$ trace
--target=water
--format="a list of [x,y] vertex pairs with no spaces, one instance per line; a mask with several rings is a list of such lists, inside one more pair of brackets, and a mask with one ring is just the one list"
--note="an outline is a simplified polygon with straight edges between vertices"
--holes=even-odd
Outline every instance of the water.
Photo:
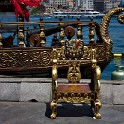
[[[124,53],[124,37],[123,33],[124,29],[124,25],[117,22],[117,18],[115,17],[113,17],[110,22],[109,29],[109,33],[111,38],[113,42],[113,48],[112,52],[115,53]],[[118,59],[114,58],[116,59],[112,59],[112,61],[110,63],[103,72],[101,78],[106,80],[110,80],[111,78],[111,72],[115,70],[116,68],[117,63],[119,65],[124,65],[124,59],[120,59],[120,58]],[[0,14],[0,21],[3,22],[7,22],[11,20],[11,21],[15,21],[16,19],[14,15],[11,16],[7,14],[5,15],[1,13]],[[88,42],[88,28],[84,27],[83,30],[83,38],[84,42]],[[39,18],[41,17],[38,16],[31,16],[30,19],[31,22],[39,22]],[[60,20],[52,17],[44,17],[44,21],[58,21]],[[49,35],[51,36],[47,37],[47,41],[50,41],[45,43],[47,44],[45,45],[50,46],[51,44],[51,40],[49,40],[53,38],[53,35]],[[69,19],[65,18],[67,19],[63,19],[63,21],[69,20],[73,21],[71,20],[77,20],[74,18]],[[101,19],[99,18],[93,20],[97,21],[96,22],[100,23]],[[6,36],[6,34],[3,34],[3,36]]]

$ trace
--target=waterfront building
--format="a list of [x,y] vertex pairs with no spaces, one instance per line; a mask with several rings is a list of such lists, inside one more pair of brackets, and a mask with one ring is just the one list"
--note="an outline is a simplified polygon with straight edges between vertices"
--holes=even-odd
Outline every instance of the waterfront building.
[[62,5],[63,7],[67,6],[67,0],[49,0],[50,5],[51,4]]
[[113,3],[109,1],[105,1],[104,6],[104,11],[106,12],[109,11],[112,7],[113,9]]
[[89,10],[87,11],[92,10],[90,11],[94,10],[94,7],[93,0],[81,0],[80,3],[81,7],[80,5],[82,11],[83,9],[84,11]]
[[74,3],[73,0],[67,0],[67,6],[72,7],[74,7]]
[[45,5],[46,11],[46,13],[50,13],[51,14],[55,11],[56,11],[58,6],[55,4],[46,3]]
[[49,4],[53,4],[54,3],[53,0],[49,0]]
[[73,0],[74,6],[77,7],[81,6],[81,0]]
[[121,0],[105,0],[104,3],[104,11],[108,11],[113,8],[116,7],[118,7],[120,4]]

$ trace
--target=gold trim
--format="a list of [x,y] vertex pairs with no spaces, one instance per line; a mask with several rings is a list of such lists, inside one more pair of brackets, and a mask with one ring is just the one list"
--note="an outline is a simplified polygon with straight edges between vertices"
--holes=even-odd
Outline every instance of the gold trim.
[[[124,12],[124,8],[120,7],[115,8],[111,9],[107,14],[106,13],[102,20],[100,26],[100,32],[103,39],[107,44],[112,44],[112,40],[110,38],[108,31],[109,23],[111,18],[115,13],[120,12]],[[118,15],[118,20],[120,23],[124,23],[124,21],[122,21],[122,17],[123,17],[121,14],[119,17]]]

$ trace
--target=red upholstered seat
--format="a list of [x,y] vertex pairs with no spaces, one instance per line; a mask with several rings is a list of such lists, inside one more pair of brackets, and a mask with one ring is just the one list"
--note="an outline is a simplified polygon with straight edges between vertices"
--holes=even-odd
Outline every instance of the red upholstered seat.
[[57,90],[59,94],[59,92],[62,93],[66,93],[64,92],[71,93],[87,93],[91,92],[90,85],[88,84],[79,84],[81,83],[77,84],[71,84],[73,83],[68,84],[60,83],[62,84],[58,84],[58,90]]

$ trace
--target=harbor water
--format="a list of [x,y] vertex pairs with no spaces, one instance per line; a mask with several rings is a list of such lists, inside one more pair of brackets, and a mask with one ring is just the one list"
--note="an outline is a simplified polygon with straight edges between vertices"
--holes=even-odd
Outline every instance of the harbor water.
[[[115,53],[124,53],[124,36],[123,32],[124,30],[124,26],[123,24],[119,24],[117,20],[117,17],[112,17],[110,21],[109,30],[109,34],[113,42],[113,48],[112,52]],[[108,80],[112,79],[111,78],[111,74],[115,69],[116,71],[116,65],[120,65],[124,66],[124,58],[118,57],[116,57],[112,59],[110,63],[102,73],[101,79]],[[16,19],[15,15],[11,15],[7,13],[6,14],[0,13],[0,21],[3,22],[11,22],[16,21]],[[89,38],[88,37],[88,29],[87,27],[83,27],[83,41],[87,43],[88,43]],[[59,21],[59,19],[58,18],[50,17],[45,16],[44,18],[43,16],[44,21]],[[30,21],[33,22],[39,22],[40,16],[30,16]],[[45,43],[47,44],[45,45],[50,46],[52,42],[53,35],[49,35],[51,36],[48,36],[46,41],[50,41]],[[63,21],[69,21],[76,20],[76,18],[64,18]],[[101,22],[101,18],[94,18],[95,21],[99,23]],[[2,33],[3,37],[6,37],[7,35],[7,33]],[[89,21],[88,17],[87,19],[80,19],[83,20],[87,20]]]

